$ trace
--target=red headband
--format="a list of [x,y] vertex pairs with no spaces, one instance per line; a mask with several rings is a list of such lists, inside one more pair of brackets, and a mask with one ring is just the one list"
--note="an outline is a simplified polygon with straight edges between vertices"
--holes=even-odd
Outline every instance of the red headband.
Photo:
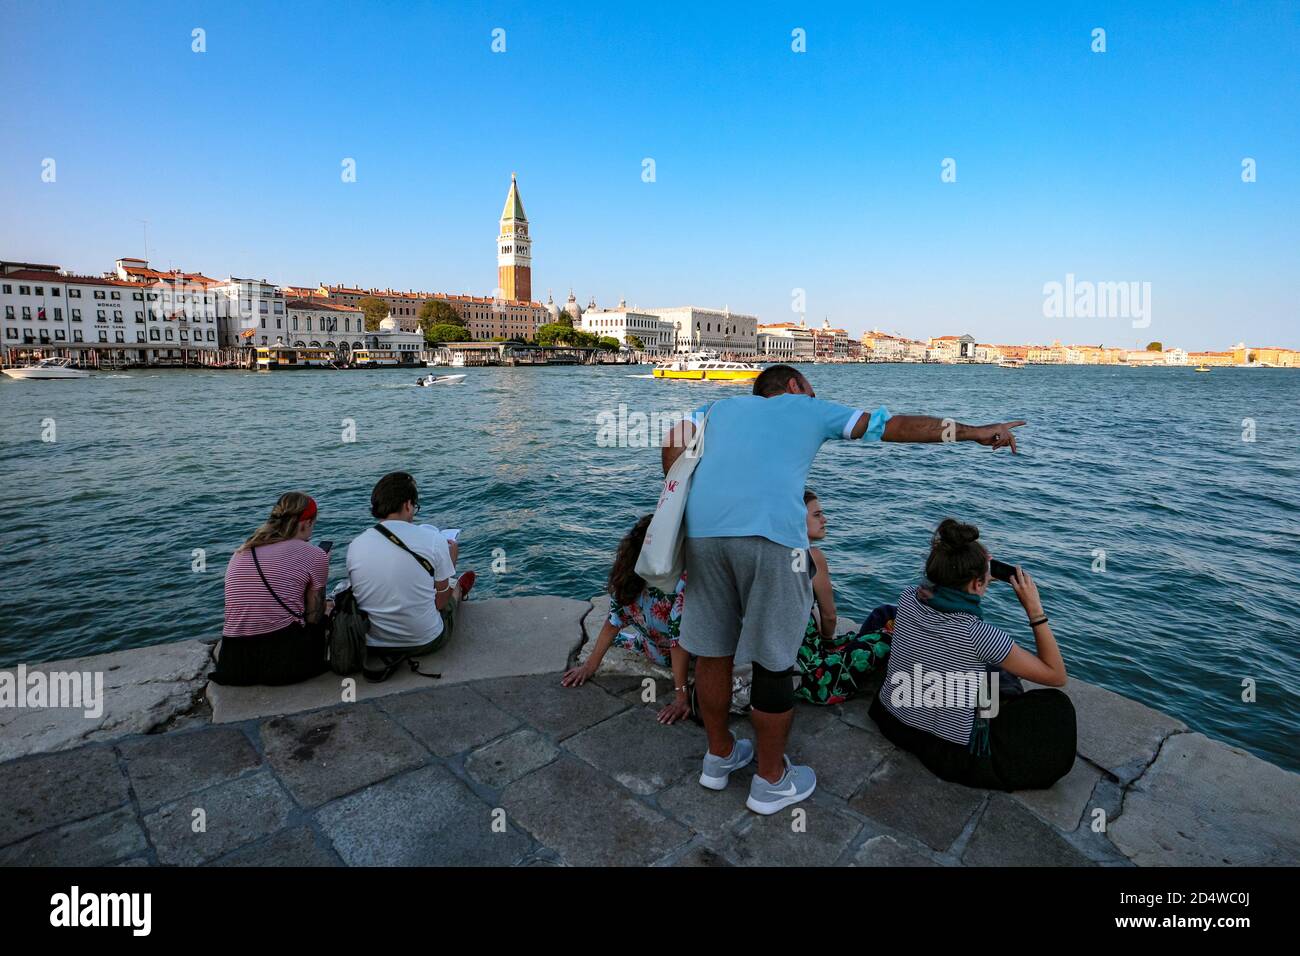
[[308,502],[299,517],[300,522],[314,519],[317,514],[317,506],[315,501],[309,497]]

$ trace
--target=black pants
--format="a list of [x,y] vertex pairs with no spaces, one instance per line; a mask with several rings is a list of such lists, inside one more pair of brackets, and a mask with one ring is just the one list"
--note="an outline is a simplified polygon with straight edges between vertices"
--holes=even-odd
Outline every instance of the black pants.
[[1037,689],[999,700],[999,713],[989,721],[989,752],[978,755],[970,753],[970,749],[904,723],[892,714],[877,695],[868,711],[888,740],[918,757],[940,779],[975,787],[1007,791],[1049,788],[1073,767],[1077,747],[1075,710],[1068,696],[1058,689]]
[[266,685],[275,686],[297,683],[315,677],[328,669],[326,658],[326,631],[323,621],[313,625],[294,624],[275,632],[249,637],[223,636],[219,649],[216,669],[210,679],[217,684],[232,686]]

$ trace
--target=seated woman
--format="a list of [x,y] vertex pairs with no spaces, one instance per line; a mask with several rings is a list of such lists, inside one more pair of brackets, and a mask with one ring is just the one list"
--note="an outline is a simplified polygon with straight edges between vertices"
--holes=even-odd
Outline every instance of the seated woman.
[[659,711],[658,720],[669,725],[691,714],[687,682],[689,655],[677,642],[686,580],[685,574],[680,578],[673,594],[669,595],[650,586],[634,570],[652,515],[646,515],[621,539],[608,582],[608,591],[611,597],[611,613],[597,636],[592,652],[584,663],[567,671],[562,678],[562,685],[570,687],[580,686],[596,673],[605,654],[612,645],[643,654],[657,666],[671,666],[675,690],[674,699]]
[[225,576],[225,622],[213,682],[237,686],[292,684],[318,675],[327,669],[324,618],[324,590],[327,582],[329,559],[326,551],[309,543],[318,511],[314,500],[300,491],[282,494],[267,520],[232,555]]
[[[809,553],[813,581],[814,603],[797,658],[800,683],[795,696],[812,704],[826,705],[840,703],[852,697],[862,686],[868,676],[879,669],[889,653],[888,634],[864,631],[852,639],[837,639],[837,618],[833,589],[826,557],[820,548],[812,547]],[[827,521],[820,502],[812,489],[805,489],[804,499],[807,510],[807,531],[810,542],[825,539]]]
[[990,554],[978,540],[978,529],[950,518],[943,521],[934,534],[925,570],[930,584],[905,590],[899,600],[886,679],[869,713],[889,740],[914,754],[941,779],[973,786],[1004,790],[1047,788],[1071,769],[1077,748],[1074,705],[1062,691],[1045,688],[1002,697],[992,686],[1002,672],[1054,688],[1066,685],[1066,669],[1031,576],[1018,567],[1009,581],[1026,614],[1038,650],[1034,654],[1017,645],[1008,633],[984,622],[980,603],[990,581]]

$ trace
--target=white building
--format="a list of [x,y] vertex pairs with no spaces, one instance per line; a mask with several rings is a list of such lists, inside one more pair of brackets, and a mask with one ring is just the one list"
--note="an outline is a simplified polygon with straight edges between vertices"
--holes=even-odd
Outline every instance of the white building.
[[397,353],[403,362],[417,363],[423,361],[422,354],[426,346],[423,334],[402,329],[397,319],[391,315],[380,322],[380,330],[363,333],[362,341],[365,348],[372,350],[385,350]]
[[625,301],[621,300],[615,309],[589,308],[581,313],[574,327],[604,337],[612,337],[622,345],[629,345],[629,336],[635,336],[642,343],[644,353],[652,355],[670,355],[675,351],[676,327],[653,313],[627,308]]
[[758,356],[768,361],[791,363],[812,362],[815,356],[815,342],[813,334],[803,323],[778,323],[757,325],[756,350]]
[[220,282],[199,273],[186,273],[179,270],[164,272],[151,269],[146,259],[122,258],[116,261],[114,273],[108,274],[137,287],[131,291],[130,326],[127,337],[137,345],[144,345],[140,359],[150,364],[207,364],[215,358],[219,346],[218,337],[219,318],[228,303],[213,290]]
[[[167,298],[169,310],[162,308],[167,287],[158,289],[133,279],[68,275],[55,266],[25,263],[1,263],[0,268],[0,308],[3,312],[0,348],[7,363],[27,361],[39,356],[59,355],[82,365],[98,365],[107,362],[137,364],[210,364],[217,353],[215,310],[211,302],[206,311],[200,302],[193,313],[188,299],[181,300],[179,308]],[[211,312],[212,322],[203,321]]]
[[265,280],[244,279],[232,277],[225,282],[213,287],[214,293],[225,298],[225,306],[219,313],[219,342],[222,347],[249,347],[274,344],[279,340],[288,341],[287,314],[284,294],[277,286]]
[[283,337],[286,344],[296,347],[318,347],[339,349],[345,346],[347,350],[363,347],[364,325],[364,314],[361,309],[342,305],[318,298],[304,299],[288,299],[285,304],[288,318],[287,334]]
[[718,310],[687,306],[643,310],[674,326],[676,351],[715,350],[724,356],[751,357],[757,355],[757,316],[732,312],[728,309]]

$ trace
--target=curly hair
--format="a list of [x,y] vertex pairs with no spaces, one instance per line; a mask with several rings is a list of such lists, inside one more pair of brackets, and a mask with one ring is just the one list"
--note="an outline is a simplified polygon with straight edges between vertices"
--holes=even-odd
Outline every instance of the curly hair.
[[645,535],[653,515],[645,515],[621,538],[606,587],[616,607],[622,607],[633,603],[646,586],[645,580],[636,573],[635,566],[644,541]]

